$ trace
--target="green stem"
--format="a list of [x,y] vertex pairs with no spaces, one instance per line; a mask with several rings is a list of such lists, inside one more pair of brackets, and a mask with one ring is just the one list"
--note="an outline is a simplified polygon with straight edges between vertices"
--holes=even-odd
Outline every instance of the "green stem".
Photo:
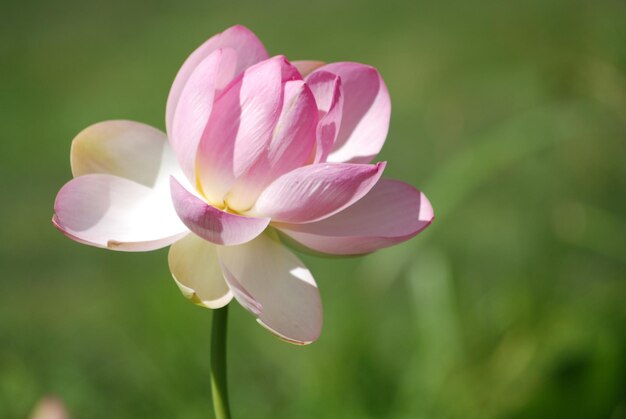
[[227,320],[228,316],[228,305],[224,307],[213,311],[213,319],[211,343],[211,387],[214,411],[216,419],[231,419],[228,397],[227,384],[226,345]]

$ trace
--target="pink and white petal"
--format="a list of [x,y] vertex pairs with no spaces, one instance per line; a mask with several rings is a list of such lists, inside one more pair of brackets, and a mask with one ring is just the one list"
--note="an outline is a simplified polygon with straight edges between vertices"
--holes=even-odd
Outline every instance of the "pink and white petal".
[[185,297],[198,305],[213,309],[222,307],[229,303],[233,296],[223,276],[217,253],[217,246],[191,233],[172,244],[169,250],[168,257],[169,268],[177,285]]
[[320,336],[322,325],[322,307],[319,291],[312,275],[301,261],[278,241],[264,234],[243,245],[218,248],[219,258],[227,274],[226,279],[233,288],[231,282],[234,278],[238,282],[234,287],[241,289],[257,304],[251,309],[245,301],[244,306],[256,316],[258,322],[280,338],[295,344],[307,344],[313,342]]
[[70,156],[72,171],[74,177],[97,173],[113,175],[135,181],[150,188],[161,189],[169,184],[169,175],[180,173],[180,167],[164,133],[148,125],[137,122],[124,120],[112,120],[93,124],[82,131],[73,139]]
[[269,217],[274,221],[293,223],[306,223],[320,220],[328,217],[349,206],[363,197],[374,186],[381,176],[385,166],[385,162],[372,165],[366,165],[342,163],[322,163],[302,167],[284,175],[279,178],[263,191],[256,203],[251,213]]
[[186,189],[179,181],[171,177],[171,196],[175,210],[182,221],[190,230],[202,238],[216,244],[225,245],[234,245],[244,243],[260,235],[270,222],[270,218],[261,218],[247,217],[223,211],[208,204],[199,197]]
[[363,198],[337,214],[317,222],[302,224],[274,224],[279,230],[302,245],[318,252],[339,255],[351,255],[367,253],[405,241],[413,237],[430,225],[434,218],[434,213],[431,204],[424,194],[406,183],[389,179],[381,179]]
[[283,97],[282,86],[286,81],[301,77],[282,55],[264,61],[249,68],[221,94],[214,104],[213,112],[200,143],[197,158],[197,171],[204,194],[210,202],[218,206],[222,205],[226,194],[233,186],[237,178],[247,172],[266,151],[281,112]]
[[296,61],[292,61],[292,64],[297,68],[300,73],[302,77],[306,77],[310,73],[327,63],[321,61],[305,60],[298,60]]
[[314,95],[318,107],[320,120],[317,127],[316,138],[316,152],[314,158],[314,163],[325,162],[333,147],[340,129],[343,109],[343,97],[341,83],[341,79],[336,75],[332,73],[324,71],[317,71],[307,77],[306,81]]
[[315,145],[316,128],[318,121],[318,113],[315,98],[307,85],[301,80],[285,82],[282,110],[268,144],[258,157],[254,165],[237,179],[236,183],[226,197],[228,207],[237,211],[242,212],[249,210],[254,204],[259,195],[273,180],[290,171],[307,163]]
[[346,62],[327,64],[316,71],[326,71],[336,74],[341,78],[344,100],[341,127],[328,161],[334,162],[369,163],[380,151],[387,136],[390,118],[391,106],[388,90],[380,74],[375,68],[363,64]]
[[256,316],[260,315],[263,309],[262,304],[253,297],[241,283],[229,270],[225,265],[221,263],[221,268],[224,276],[236,300],[247,310]]
[[195,183],[195,173],[196,157],[201,139],[212,112],[214,104],[214,100],[219,88],[220,79],[229,78],[237,62],[237,55],[234,49],[221,48],[214,51],[207,57],[199,63],[189,77],[181,92],[170,129],[170,140],[181,166],[190,182]]
[[[268,58],[265,48],[261,42],[252,31],[245,27],[240,25],[236,25],[212,37],[195,50],[186,60],[178,72],[172,86],[168,97],[166,109],[166,123],[167,131],[171,136],[175,110],[177,108],[179,99],[184,87],[192,73],[200,63],[213,52],[220,48],[229,48],[236,51],[237,58],[237,62],[230,75],[231,80],[247,68],[254,64]],[[230,81],[223,77],[218,88],[222,88]]]
[[56,197],[53,223],[61,231],[73,240],[94,246],[126,251],[147,251],[167,246],[187,234],[188,230],[176,215],[170,199],[139,183],[123,178],[106,174],[86,174],[72,180],[63,186]]

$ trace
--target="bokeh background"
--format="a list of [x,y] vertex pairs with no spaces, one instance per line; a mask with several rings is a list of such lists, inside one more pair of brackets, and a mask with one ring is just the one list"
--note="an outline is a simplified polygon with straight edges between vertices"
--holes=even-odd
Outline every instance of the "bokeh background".
[[0,418],[26,418],[39,399],[52,393],[62,400],[73,418],[212,418],[208,373],[211,313],[184,300],[168,273],[165,250],[137,254],[110,252],[76,244],[58,233],[50,223],[55,193],[70,178],[69,141],[83,128],[102,119],[134,119],[164,128],[164,103],[173,77],[185,57],[206,38],[238,22],[252,28],[273,54],[285,53],[289,58],[364,62],[379,67],[389,88],[393,105],[390,135],[379,159],[389,161],[387,176],[403,179],[421,188],[432,200],[438,218],[428,230],[408,243],[360,258],[330,259],[302,256],[317,278],[324,302],[325,324],[321,340],[304,348],[277,341],[237,305],[232,305],[229,341],[229,381],[235,418],[626,418],[626,3],[621,0],[532,0],[520,2],[382,1],[320,0],[313,2],[281,1],[32,1],[2,0],[0,7],[0,142],[2,197],[0,211]]

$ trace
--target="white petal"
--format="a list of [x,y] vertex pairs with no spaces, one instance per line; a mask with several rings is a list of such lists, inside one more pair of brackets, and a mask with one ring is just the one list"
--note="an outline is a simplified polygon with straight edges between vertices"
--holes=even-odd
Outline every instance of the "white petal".
[[[236,288],[248,298],[243,298],[235,291],[235,296],[241,304],[256,316],[259,323],[281,338],[291,343],[306,344],[313,342],[320,336],[322,324],[322,306],[318,288],[310,272],[301,261],[278,241],[265,234],[245,244],[236,246],[219,246],[218,251],[219,257],[226,273],[225,277],[232,289]],[[232,283],[232,278],[236,278],[236,283]]]
[[220,308],[229,303],[233,295],[224,279],[217,255],[217,246],[191,233],[173,244],[170,248],[168,256],[169,267],[174,279],[184,296],[199,305],[210,308]]
[[79,242],[99,247],[107,247],[115,250],[136,251],[147,251],[167,246],[185,235],[188,231],[177,215],[169,196],[158,193],[153,189],[133,181],[108,174],[87,174],[74,179],[62,187],[57,196],[55,203],[55,214],[52,222],[67,236]]
[[112,120],[94,124],[80,132],[73,140],[70,154],[73,177],[97,173],[113,175],[134,181],[148,187],[163,190],[167,194],[170,173],[176,175],[181,172],[173,152],[164,133],[150,126],[138,122],[123,120]]

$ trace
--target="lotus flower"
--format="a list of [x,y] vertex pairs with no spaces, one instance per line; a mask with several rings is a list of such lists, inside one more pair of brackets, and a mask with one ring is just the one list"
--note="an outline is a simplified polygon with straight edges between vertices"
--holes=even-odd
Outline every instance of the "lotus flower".
[[166,133],[141,123],[128,121],[105,121],[86,128],[71,143],[71,165],[74,178],[61,188],[55,202],[53,223],[63,234],[80,243],[121,251],[147,251],[169,246],[169,268],[183,295],[202,306],[219,309],[234,298],[257,318],[259,323],[284,340],[305,345],[319,338],[322,324],[322,308],[318,287],[309,269],[281,242],[289,240],[318,253],[341,255],[363,254],[410,239],[430,224],[433,218],[433,209],[424,194],[400,181],[381,178],[386,163],[371,163],[385,142],[390,118],[390,100],[386,86],[375,67],[349,62],[326,64],[311,61],[289,62],[283,55],[270,58],[260,40],[246,27],[235,26],[209,39],[190,55],[176,76],[166,104]]

